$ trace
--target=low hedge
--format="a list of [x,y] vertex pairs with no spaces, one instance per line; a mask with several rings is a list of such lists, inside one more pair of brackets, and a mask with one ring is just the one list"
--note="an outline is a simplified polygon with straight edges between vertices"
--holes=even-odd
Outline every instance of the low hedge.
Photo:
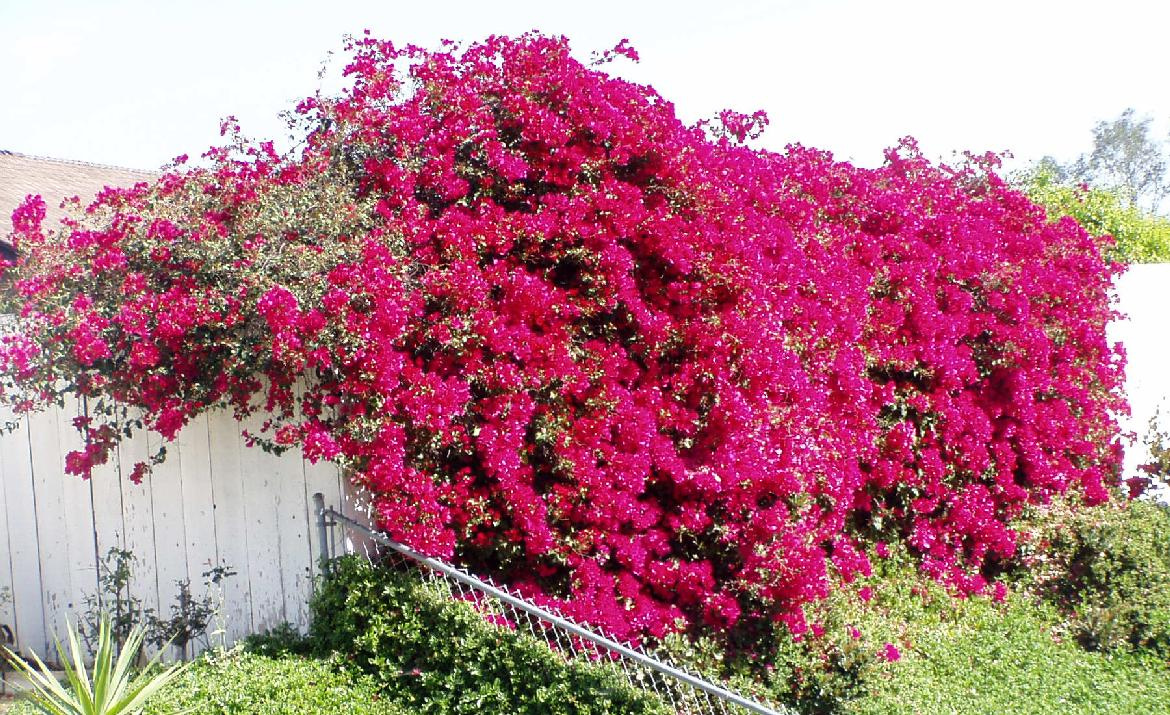
[[1088,649],[1105,652],[1124,650],[1146,651],[1170,660],[1170,508],[1163,504],[1141,499],[1130,501],[1119,501],[1093,510],[1079,510],[1062,501],[1036,512],[1022,530],[1027,536],[1017,565],[1018,585],[1041,596],[1060,611],[1069,635]]
[[[810,631],[794,636],[782,627],[755,636],[755,645],[768,656],[728,655],[714,639],[672,639],[669,645],[675,657],[712,676],[725,678],[738,688],[792,706],[806,715],[981,714],[1025,715],[1170,712],[1170,666],[1158,637],[1170,592],[1162,555],[1170,545],[1170,520],[1164,507],[1142,501],[1095,511],[1096,520],[1057,505],[1024,526],[1031,538],[1021,561],[1003,576],[1011,583],[998,601],[992,594],[956,599],[942,586],[923,577],[904,550],[891,549],[888,558],[874,558],[875,572],[855,590],[839,589],[808,612]],[[1085,639],[1085,614],[1094,608],[1115,611],[1112,641]],[[1045,538],[1043,561],[1031,551]]]
[[322,583],[312,602],[313,623],[310,641],[319,654],[338,653],[356,670],[369,676],[386,697],[425,714],[578,715],[642,714],[666,715],[670,710],[654,696],[631,688],[613,668],[577,662],[567,663],[545,645],[526,634],[486,623],[468,604],[454,602],[418,578],[416,573],[375,565],[360,557],[346,557],[332,563],[332,575]]

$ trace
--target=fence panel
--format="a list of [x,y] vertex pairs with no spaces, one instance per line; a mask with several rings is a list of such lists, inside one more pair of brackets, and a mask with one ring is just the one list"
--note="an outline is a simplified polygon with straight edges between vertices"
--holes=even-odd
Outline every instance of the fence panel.
[[194,596],[203,596],[203,573],[216,565],[230,565],[238,574],[223,581],[217,596],[223,600],[216,643],[229,644],[248,634],[287,621],[300,628],[307,628],[307,604],[316,567],[311,538],[309,484],[341,497],[343,492],[335,465],[314,465],[308,470],[298,453],[278,457],[242,447],[238,425],[229,413],[219,412],[194,420],[168,447],[168,459],[138,486],[128,480],[133,464],[149,459],[158,443],[158,435],[140,434],[120,445],[115,457],[88,482],[64,473],[64,453],[79,446],[71,421],[84,408],[72,403],[28,416],[17,431],[0,436],[0,588],[11,588],[12,603],[0,610],[0,623],[13,630],[18,650],[50,653],[54,634],[62,633],[67,619],[75,621],[85,610],[85,597],[97,592],[99,564],[111,547],[125,548],[135,556],[131,593],[162,618],[168,617],[178,591],[176,581],[190,579]]

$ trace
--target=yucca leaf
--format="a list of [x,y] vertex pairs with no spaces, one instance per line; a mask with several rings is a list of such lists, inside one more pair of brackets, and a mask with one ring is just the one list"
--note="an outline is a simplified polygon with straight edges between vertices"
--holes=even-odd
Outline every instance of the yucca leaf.
[[99,624],[99,632],[98,645],[94,656],[93,679],[93,697],[96,707],[101,708],[109,699],[109,691],[111,684],[111,663],[113,644],[113,640],[109,633],[103,638],[102,631],[110,631],[109,620],[103,617]]
[[[60,641],[56,642],[57,651],[74,696],[83,708],[83,712],[90,713],[95,712],[93,691],[84,661],[85,652],[81,645],[77,631],[71,623],[67,622],[66,634],[70,652],[67,656]],[[99,641],[100,637],[100,625],[99,627]]]
[[[131,680],[130,673],[134,663],[137,659],[145,637],[145,629],[136,625],[130,631],[112,668],[110,679],[113,685],[108,696],[108,702],[117,702],[123,699],[126,690]],[[156,662],[152,659],[146,668],[149,668]]]
[[186,667],[183,663],[174,664],[160,672],[150,672],[161,660],[163,650],[155,655],[143,671],[135,674],[133,667],[145,640],[145,629],[139,626],[132,628],[115,659],[112,631],[108,617],[104,614],[99,623],[92,675],[84,663],[85,652],[73,624],[67,623],[68,653],[60,640],[55,643],[68,687],[59,682],[36,654],[31,653],[36,669],[5,648],[4,655],[29,680],[30,686],[27,693],[31,703],[43,713],[50,715],[133,715]]
[[32,651],[31,655],[39,670],[33,668],[24,660],[5,647],[5,656],[12,666],[26,677],[32,687],[25,691],[34,705],[44,712],[54,715],[74,715],[79,712],[76,701],[71,695],[57,680],[36,653]]
[[144,706],[146,702],[181,672],[185,668],[185,664],[177,664],[160,673],[155,674],[143,673],[130,684],[123,699],[113,704],[107,715],[118,715],[132,712]]

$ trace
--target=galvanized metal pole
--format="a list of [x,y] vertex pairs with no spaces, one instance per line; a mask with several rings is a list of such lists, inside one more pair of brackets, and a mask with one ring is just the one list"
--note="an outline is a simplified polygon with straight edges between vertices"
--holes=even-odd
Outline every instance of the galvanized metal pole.
[[321,574],[327,574],[332,557],[330,549],[328,528],[334,523],[327,520],[327,510],[322,492],[315,492],[312,498],[317,517],[317,522],[319,545],[319,566]]

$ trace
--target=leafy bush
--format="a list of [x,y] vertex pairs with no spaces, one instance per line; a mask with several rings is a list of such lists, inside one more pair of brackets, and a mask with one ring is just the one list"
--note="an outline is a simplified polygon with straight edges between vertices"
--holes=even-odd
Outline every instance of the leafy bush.
[[345,557],[333,563],[333,569],[312,600],[312,640],[321,653],[334,653],[370,676],[383,695],[421,713],[493,713],[523,715],[549,715],[629,713],[666,714],[669,710],[653,696],[631,689],[617,671],[595,665],[566,662],[543,643],[502,626],[491,626],[467,604],[456,603],[427,586],[412,572],[376,566],[360,557]]
[[272,450],[300,446],[310,459],[336,459],[373,495],[381,526],[426,554],[455,558],[622,637],[660,636],[679,628],[784,622],[797,633],[806,627],[802,608],[871,569],[865,546],[875,537],[909,544],[929,574],[974,593],[1016,547],[1009,521],[1025,504],[1071,490],[1101,502],[1116,471],[1121,360],[1105,339],[1112,268],[1101,259],[1101,244],[1070,219],[1050,224],[1041,209],[996,176],[987,157],[959,167],[933,165],[908,141],[889,151],[885,167],[864,170],[802,146],[776,154],[742,146],[766,118],[724,113],[719,123],[686,127],[656,91],[608,76],[573,59],[566,41],[532,34],[432,52],[364,37],[351,41],[347,90],[302,101],[293,123],[305,141],[287,155],[240,138],[208,154],[210,167],[170,172],[153,183],[103,193],[80,221],[46,232],[43,201],[31,197],[12,217],[19,258],[4,270],[3,310],[20,316],[20,330],[0,338],[0,394],[26,410],[73,392],[89,397],[90,417],[76,422],[86,447],[66,457],[68,472],[88,476],[128,434],[147,426],[170,440],[191,417],[217,405],[264,412],[268,429],[253,437]]
[[[736,687],[787,704],[808,715],[902,713],[928,715],[960,713],[1119,713],[1162,712],[1170,698],[1170,667],[1163,656],[1149,650],[1124,649],[1110,653],[1088,652],[1073,637],[1069,615],[1020,585],[1012,591],[998,589],[990,596],[955,598],[942,586],[922,576],[903,552],[882,550],[889,558],[876,558],[873,577],[864,580],[860,595],[839,589],[809,610],[810,632],[796,637],[781,628],[763,636],[755,650],[729,655],[720,643],[672,637],[669,647],[676,658],[714,676],[728,678]],[[1170,583],[1150,582],[1145,604],[1170,596]]]
[[222,605],[221,582],[237,574],[229,565],[220,565],[203,572],[204,593],[197,597],[192,593],[190,578],[175,580],[177,593],[168,618],[161,618],[154,609],[144,607],[142,601],[131,589],[132,576],[137,557],[129,550],[111,547],[98,563],[98,591],[85,596],[80,628],[82,638],[91,646],[97,641],[100,621],[108,620],[115,643],[123,644],[132,630],[140,626],[145,630],[145,641],[159,648],[174,646],[182,659],[188,657],[188,644],[200,638],[209,646],[208,629],[213,625]]
[[1060,180],[1053,168],[1041,164],[1018,176],[1016,181],[1032,200],[1046,209],[1050,220],[1055,222],[1066,216],[1071,217],[1092,234],[1112,236],[1114,243],[1104,252],[1110,259],[1126,263],[1147,263],[1170,262],[1170,218],[1154,214],[1136,205],[1131,198],[1119,189],[1094,188]]
[[192,594],[190,578],[176,580],[177,596],[171,607],[169,617],[163,618],[151,615],[149,625],[151,633],[150,642],[159,647],[166,645],[174,646],[184,658],[189,656],[188,647],[194,641],[201,638],[209,645],[208,630],[215,624],[223,604],[221,585],[224,579],[237,575],[230,566],[223,565],[214,567],[202,573],[204,593],[200,598]]
[[1019,570],[1025,578],[1024,584],[1045,596],[1068,617],[1070,633],[1086,647],[1107,651],[1121,647],[1147,650],[1170,659],[1170,509],[1159,503],[1140,499],[1086,512],[1069,508],[1065,502],[1038,511],[1028,529],[1028,543],[1021,552]]
[[865,695],[873,682],[886,678],[912,642],[911,632],[916,628],[926,633],[949,621],[960,619],[967,602],[952,598],[942,586],[918,572],[904,552],[893,553],[884,548],[871,577],[863,579],[860,591],[836,589],[825,599],[808,608],[809,631],[797,635],[782,627],[765,628],[751,635],[751,641],[728,651],[725,634],[717,633],[696,639],[679,633],[668,638],[663,647],[678,661],[712,678],[724,679],[742,692],[754,694],[760,699],[784,703],[803,713],[837,713],[846,704]]
[[[154,615],[153,610],[144,607],[141,600],[131,592],[130,587],[136,556],[129,550],[111,547],[97,563],[97,591],[84,596],[85,608],[80,617],[79,630],[87,645],[92,646],[97,641],[102,621],[108,621],[115,643],[121,646],[135,628],[149,624]],[[150,640],[149,625],[147,629],[146,640]]]
[[307,655],[314,651],[313,639],[299,631],[287,621],[265,632],[247,636],[242,643],[243,648],[248,652],[270,657],[281,657],[289,655]]

